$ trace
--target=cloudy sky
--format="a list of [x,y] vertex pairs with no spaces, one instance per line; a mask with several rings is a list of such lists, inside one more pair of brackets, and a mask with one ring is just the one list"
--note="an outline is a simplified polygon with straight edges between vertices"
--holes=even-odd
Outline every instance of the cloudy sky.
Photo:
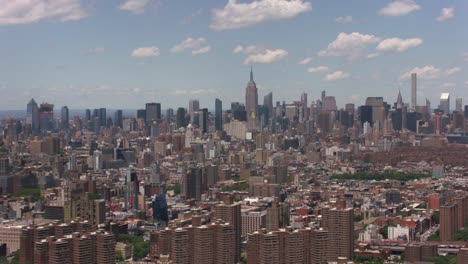
[[73,109],[104,107],[130,109],[140,108],[148,101],[162,102],[163,108],[187,106],[189,98],[199,98],[203,107],[213,108],[215,98],[220,98],[226,105],[233,101],[244,101],[244,91],[252,64],[261,102],[265,94],[272,91],[274,100],[290,101],[299,99],[301,92],[306,91],[312,99],[318,98],[322,90],[336,97],[340,106],[347,102],[363,104],[367,96],[384,96],[387,101],[394,102],[400,88],[404,99],[408,103],[410,94],[409,73],[418,72],[418,103],[422,104],[427,96],[436,107],[441,92],[449,92],[455,97],[463,97],[468,104],[468,15],[468,0],[431,1],[413,0],[383,1],[369,0],[111,0],[0,0],[0,109],[23,109],[32,96],[39,102],[47,101],[58,106],[67,105]]

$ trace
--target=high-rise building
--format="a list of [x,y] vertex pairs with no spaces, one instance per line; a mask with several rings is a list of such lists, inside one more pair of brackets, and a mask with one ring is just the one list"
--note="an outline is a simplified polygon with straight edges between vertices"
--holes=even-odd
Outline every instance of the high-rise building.
[[232,118],[239,121],[247,121],[247,115],[246,110],[244,105],[238,102],[232,102],[231,104],[231,108]]
[[463,105],[462,100],[464,99],[460,98],[456,98],[456,111],[459,111],[457,112],[461,113],[463,112],[462,103]]
[[290,215],[289,210],[289,205],[285,203],[279,203],[277,199],[275,197],[275,199],[272,203],[271,207],[267,208],[266,219],[266,229],[270,231],[275,231],[281,228],[285,227],[289,225],[289,219]]
[[253,76],[253,72],[251,68],[250,75],[250,80],[247,85],[245,95],[246,101],[245,106],[247,114],[248,129],[256,129],[257,127],[257,119],[258,97],[258,92],[255,81],[254,82]]
[[199,101],[200,100],[195,99],[191,99],[189,102],[189,109],[190,121],[193,125],[194,123],[194,119],[195,113],[199,111],[199,106],[200,108]]
[[443,241],[449,241],[453,240],[454,233],[456,232],[457,220],[456,216],[457,210],[456,205],[452,204],[448,205],[449,204],[440,206],[440,240]]
[[39,128],[41,132],[41,133],[45,134],[46,132],[51,131],[54,129],[54,114],[53,109],[54,105],[46,103],[42,103],[39,108]]
[[235,204],[230,201],[225,201],[225,203],[216,205],[214,210],[215,212],[214,216],[215,216],[214,220],[221,220],[226,223],[230,223],[234,228],[235,236],[235,259],[237,263],[240,259],[241,249],[241,238],[242,226],[241,209],[241,205],[238,203]]
[[266,220],[266,212],[250,211],[248,212],[242,212],[241,220],[242,222],[242,236],[244,239],[248,237],[248,234],[252,233],[259,230],[264,226],[265,226]]
[[303,92],[301,95],[301,105],[299,111],[299,120],[300,122],[304,122],[309,119],[308,103],[307,97],[307,93]]
[[411,76],[411,111],[415,111],[417,104],[417,75],[416,73],[412,73]]
[[105,217],[105,200],[101,199],[96,200],[90,199],[87,192],[76,191],[72,193],[72,200],[70,208],[71,219],[75,219],[80,218],[89,221],[90,224],[94,226],[104,223]]
[[[96,237],[95,238],[96,244],[95,249],[96,255],[94,259],[96,260],[96,263],[103,264],[111,264],[115,263],[115,246],[116,242],[115,237],[112,233],[102,232],[98,232],[94,234],[91,235]],[[92,240],[94,240],[93,237]]]
[[100,126],[102,127],[106,127],[107,125],[107,112],[106,108],[102,108],[98,109],[98,114],[100,122]]
[[219,98],[215,99],[215,130],[218,131],[222,131],[223,127],[222,112],[222,102]]
[[148,103],[146,104],[145,113],[146,111],[145,121],[146,125],[149,125],[153,123],[153,121],[159,121],[161,118],[161,104],[159,103]]
[[169,107],[166,111],[166,119],[168,123],[171,123],[173,121],[174,113],[174,109],[170,108]]
[[27,105],[27,112],[26,123],[27,125],[31,125],[31,128],[34,134],[38,133],[39,129],[39,109],[37,104],[34,99],[31,99]]
[[67,106],[63,106],[61,110],[61,128],[64,129],[68,129],[69,127],[69,110]]
[[121,110],[116,110],[114,114],[114,124],[116,127],[123,128],[123,111]]
[[167,224],[169,220],[167,203],[166,201],[166,197],[164,193],[163,193],[156,195],[153,201],[152,202],[153,218],[162,224]]
[[458,230],[462,228],[464,228],[466,221],[467,223],[466,215],[467,213],[465,212],[468,207],[467,203],[468,201],[468,196],[458,196],[453,199],[453,201],[456,206],[456,230]]
[[383,127],[384,122],[386,115],[386,104],[383,100],[383,97],[368,97],[366,100],[366,105],[372,107],[372,120],[373,128],[378,122],[379,126],[379,127]]
[[199,125],[199,129],[200,127],[203,133],[207,133],[208,131],[208,109],[206,108],[202,108],[198,113],[199,117],[198,119]]
[[150,257],[155,261],[159,260],[168,255],[174,264],[179,263],[191,263],[195,264],[216,263],[238,263],[235,259],[235,234],[234,227],[228,223],[212,223],[208,225],[202,225],[194,222],[194,216],[192,219],[192,226],[184,227],[173,229],[167,228],[160,231],[151,233],[150,238]]
[[439,110],[443,111],[446,115],[450,114],[450,94],[448,93],[442,93],[440,99]]
[[309,228],[293,230],[292,227],[271,232],[264,230],[256,231],[249,234],[246,247],[247,259],[247,264],[288,263],[318,264],[329,263],[328,252],[327,250],[330,246],[328,239],[328,232],[323,230],[314,230]]
[[335,111],[337,110],[337,106],[335,97],[333,96],[324,96],[322,103],[322,107],[321,111]]
[[146,116],[146,110],[144,109],[138,109],[136,113],[136,117],[137,119],[141,119],[145,120]]
[[338,209],[334,208],[329,210],[327,216],[323,220],[328,223],[329,239],[329,244],[334,246],[329,247],[329,252],[328,261],[336,261],[340,257],[345,257],[349,260],[352,260],[354,255],[354,212],[352,208],[344,209]]
[[87,224],[84,222],[78,222],[73,225],[63,224],[53,224],[49,226],[30,226],[22,229],[20,240],[20,263],[48,263],[95,264],[102,263],[106,264],[115,263],[115,238],[113,234],[100,230],[91,233],[91,228],[82,228]]
[[186,125],[186,112],[185,108],[180,107],[177,109],[176,118],[176,124],[177,128],[185,127]]
[[188,173],[184,175],[184,176],[182,180],[182,193],[185,197],[187,199],[192,199],[201,200],[201,196],[202,194],[205,190],[202,177],[203,177],[203,168],[200,166],[191,166]]
[[90,121],[91,119],[91,110],[90,109],[86,109],[85,112],[85,119],[86,121]]
[[[268,112],[268,115],[269,119],[275,118],[274,117],[273,100],[272,96],[273,96],[272,92],[271,92],[264,96],[264,101],[263,103],[266,108]],[[267,124],[271,123],[270,122],[270,120],[267,120]]]

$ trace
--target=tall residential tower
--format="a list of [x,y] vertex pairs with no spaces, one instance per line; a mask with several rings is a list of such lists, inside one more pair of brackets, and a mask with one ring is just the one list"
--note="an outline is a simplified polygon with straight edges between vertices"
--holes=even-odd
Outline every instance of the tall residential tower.
[[415,111],[417,103],[417,75],[416,73],[412,73],[411,76],[411,110],[414,111]]

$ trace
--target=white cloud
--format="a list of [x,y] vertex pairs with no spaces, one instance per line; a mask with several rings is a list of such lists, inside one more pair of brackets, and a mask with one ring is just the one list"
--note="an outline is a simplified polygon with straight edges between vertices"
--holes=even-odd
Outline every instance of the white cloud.
[[132,57],[153,57],[158,56],[160,55],[160,51],[158,47],[152,46],[150,47],[144,47],[138,48],[133,50],[131,54]]
[[302,65],[308,64],[312,62],[312,57],[309,57],[305,58],[298,63]]
[[249,54],[257,52],[259,52],[263,49],[253,45],[246,46],[238,45],[234,48],[233,53],[235,54],[242,53]]
[[297,16],[312,9],[312,4],[303,0],[255,0],[249,3],[238,3],[237,0],[229,0],[227,4],[221,9],[214,9],[212,12],[212,21],[210,25],[210,28],[217,31],[242,28],[268,21],[286,19]]
[[324,77],[324,80],[327,81],[332,81],[344,79],[349,78],[351,75],[348,73],[341,71],[335,71],[335,72],[328,74]]
[[456,86],[456,84],[452,82],[446,82],[448,83],[443,83],[442,86],[444,88],[450,88]]
[[402,0],[400,1],[395,1],[390,3],[385,7],[380,10],[379,9],[379,14],[387,16],[403,16],[408,14],[414,11],[421,9],[421,5],[420,7],[414,0]]
[[206,46],[201,48],[193,50],[192,49],[192,54],[194,55],[203,54],[208,52],[211,51],[211,46]]
[[119,6],[119,9],[123,11],[127,11],[132,13],[135,14],[140,14],[144,12],[147,7],[151,4],[157,5],[159,1],[153,0],[127,0]]
[[441,72],[442,71],[438,68],[432,65],[429,65],[421,67],[416,67],[400,76],[400,80],[405,80],[409,79],[412,73],[416,73],[417,74],[417,78],[424,79],[435,79],[439,77]]
[[37,22],[46,19],[57,19],[61,21],[72,21],[79,20],[89,15],[88,13],[82,5],[80,0],[24,0],[20,1],[16,0],[0,0],[0,25],[6,25],[25,24]]
[[354,59],[362,56],[368,47],[368,46],[376,43],[380,41],[380,38],[373,35],[368,35],[355,32],[348,34],[342,32],[338,35],[336,39],[328,45],[327,49],[319,52],[319,56],[342,56]]
[[445,71],[445,74],[449,76],[453,75],[460,72],[461,70],[461,68],[457,67],[452,67],[454,68],[450,68]]
[[330,69],[326,66],[319,66],[317,67],[311,67],[306,70],[310,73],[312,73],[325,72],[329,70]]
[[193,38],[189,37],[180,43],[171,48],[171,52],[174,53],[180,53],[185,51],[186,50],[192,50],[192,55],[202,54],[210,51],[211,50],[211,46],[205,45],[207,44],[205,39],[200,37],[201,38]]
[[353,20],[352,16],[340,16],[335,19],[335,22],[342,24],[352,23],[353,21]]
[[287,51],[280,49],[271,50],[269,49],[265,49],[258,53],[253,53],[249,55],[248,56],[244,61],[244,64],[260,63],[265,64],[269,64],[280,60],[285,57],[288,53]]
[[367,59],[368,57],[369,59],[378,57],[381,55],[378,53],[371,53],[367,55]]
[[444,21],[453,17],[454,17],[454,8],[443,8],[439,17],[437,17],[437,20],[440,21]]
[[378,44],[378,45],[376,49],[380,51],[405,52],[403,51],[405,51],[411,48],[417,47],[423,43],[423,40],[419,38],[402,39],[400,38],[388,38],[383,40]]
[[233,53],[236,54],[242,53],[248,55],[244,60],[244,64],[260,63],[267,64],[272,63],[280,60],[286,56],[288,52],[282,49],[268,49],[260,47],[253,45],[245,46],[239,45],[234,48]]
[[468,85],[468,81],[466,81],[465,84]]

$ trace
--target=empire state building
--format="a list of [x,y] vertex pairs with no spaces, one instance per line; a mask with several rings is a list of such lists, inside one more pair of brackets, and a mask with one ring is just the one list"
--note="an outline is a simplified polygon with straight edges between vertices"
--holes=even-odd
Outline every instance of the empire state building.
[[250,76],[250,80],[247,85],[246,90],[246,94],[245,92],[246,98],[245,104],[247,115],[247,125],[248,129],[256,129],[257,127],[257,120],[258,98],[258,91],[256,85],[256,84],[253,79],[253,72],[251,67]]

